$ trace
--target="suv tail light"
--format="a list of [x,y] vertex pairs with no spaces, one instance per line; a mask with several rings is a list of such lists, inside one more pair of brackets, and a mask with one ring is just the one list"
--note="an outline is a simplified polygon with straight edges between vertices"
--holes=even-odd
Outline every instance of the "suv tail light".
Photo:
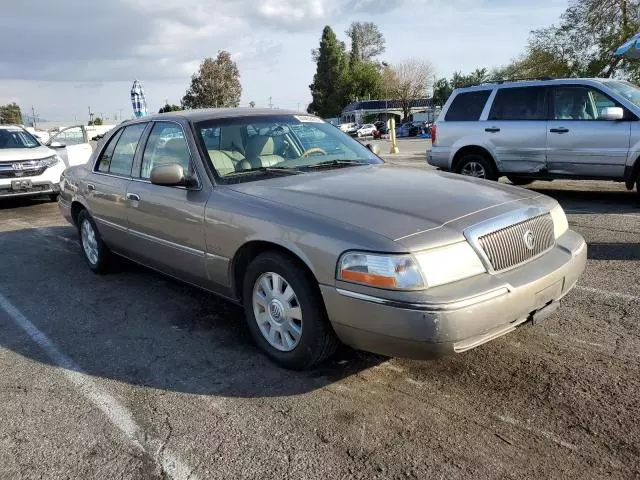
[[435,145],[437,140],[437,125],[434,123],[431,128],[431,135],[432,145]]

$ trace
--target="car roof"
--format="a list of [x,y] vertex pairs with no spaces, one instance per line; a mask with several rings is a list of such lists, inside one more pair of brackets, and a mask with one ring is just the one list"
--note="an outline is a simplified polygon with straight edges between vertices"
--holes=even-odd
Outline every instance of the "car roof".
[[310,114],[293,110],[283,110],[285,109],[238,107],[240,108],[195,109],[149,115],[144,117],[139,117],[133,120],[126,122],[127,124],[156,120],[165,120],[173,118],[185,119],[191,122],[198,122],[208,120],[214,120],[218,119],[276,115],[300,115],[309,116]]
[[579,83],[587,85],[592,85],[603,84],[607,82],[615,80],[616,79],[600,78],[561,78],[559,79],[537,79],[525,80],[503,81],[492,81],[466,87],[461,87],[455,90],[456,92],[467,91],[485,90],[499,88],[542,86],[573,84]]
[[17,129],[22,130],[26,130],[21,125],[9,124],[2,124],[1,126],[0,124],[0,129],[4,129],[6,130],[10,129],[14,130]]

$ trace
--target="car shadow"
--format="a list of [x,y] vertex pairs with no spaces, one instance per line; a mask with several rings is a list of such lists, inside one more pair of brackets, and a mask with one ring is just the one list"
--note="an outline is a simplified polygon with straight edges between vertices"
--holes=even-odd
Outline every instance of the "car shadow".
[[47,203],[53,203],[48,196],[36,196],[32,197],[26,197],[0,198],[0,210],[7,209],[21,208],[31,206]]
[[571,209],[571,213],[578,214],[583,213],[587,214],[610,213],[640,213],[640,197],[635,191],[617,190],[619,191],[603,190],[569,189],[555,188],[551,182],[548,187],[542,182],[537,182],[529,189],[554,198],[566,209]]
[[[114,272],[101,277],[91,273],[85,263],[73,227],[51,227],[44,229],[26,229],[0,233],[0,249],[4,251],[5,264],[0,271],[0,292],[65,355],[71,358],[81,371],[92,376],[140,386],[185,393],[234,397],[263,397],[297,395],[315,390],[384,362],[387,358],[342,347],[332,358],[312,370],[300,372],[280,368],[259,351],[252,341],[240,307],[213,295],[127,261],[118,261]],[[51,359],[0,307],[0,347],[45,364],[53,364]]]
[[640,261],[640,243],[605,243],[591,242],[588,246],[588,258],[592,260],[615,260],[636,261]]

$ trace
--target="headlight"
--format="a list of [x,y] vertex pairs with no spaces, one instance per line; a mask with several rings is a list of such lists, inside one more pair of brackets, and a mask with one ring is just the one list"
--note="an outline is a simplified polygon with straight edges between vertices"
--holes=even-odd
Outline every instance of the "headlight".
[[361,252],[346,252],[339,261],[337,275],[339,280],[381,288],[403,290],[414,290],[426,288],[425,283],[415,259],[410,255],[384,255]]
[[486,270],[480,259],[469,243],[465,241],[454,244],[421,252],[415,255],[428,286],[431,287],[446,284],[474,276],[485,272]]
[[558,204],[551,209],[550,213],[553,221],[554,227],[554,234],[556,239],[563,235],[568,229],[568,221],[566,216],[561,206]]
[[48,167],[54,166],[60,162],[60,158],[57,154],[52,156],[41,160],[42,165]]
[[342,255],[338,264],[338,270],[337,279],[379,288],[399,290],[420,290],[453,282],[484,273],[486,269],[472,247],[466,241],[455,244],[420,252],[413,255],[375,254],[363,252],[348,252]]

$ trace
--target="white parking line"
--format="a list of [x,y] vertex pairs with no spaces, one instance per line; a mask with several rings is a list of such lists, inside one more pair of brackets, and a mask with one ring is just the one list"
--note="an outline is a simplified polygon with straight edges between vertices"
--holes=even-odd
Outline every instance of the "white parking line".
[[630,301],[640,301],[640,296],[639,296],[612,291],[600,289],[599,288],[587,287],[578,285],[574,289],[603,296],[612,297],[616,297],[624,299]]
[[565,441],[554,433],[532,427],[523,422],[508,416],[496,415],[494,417],[503,422],[530,432],[549,440],[559,445],[572,450],[577,450],[577,447],[574,445]]
[[16,308],[6,297],[0,294],[0,306],[8,315],[47,355],[57,366],[61,367],[65,376],[75,387],[81,395],[102,411],[109,421],[125,435],[130,442],[142,450],[157,462],[161,467],[167,478],[174,480],[197,480],[192,469],[167,449],[162,441],[153,438],[137,424],[131,412],[81,370],[78,364],[59,350],[57,346]]

